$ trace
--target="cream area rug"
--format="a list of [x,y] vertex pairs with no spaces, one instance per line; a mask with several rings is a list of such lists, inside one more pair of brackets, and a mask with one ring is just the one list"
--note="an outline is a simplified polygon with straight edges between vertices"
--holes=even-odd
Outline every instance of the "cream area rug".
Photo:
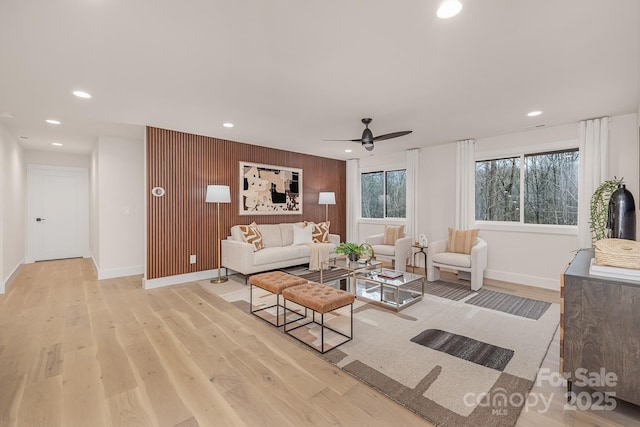
[[[357,299],[354,306],[353,340],[326,353],[323,357],[436,425],[447,426],[514,426],[522,410],[539,368],[559,323],[559,306],[491,291],[473,292],[462,289],[458,285],[437,282],[426,286],[423,300],[397,313]],[[233,277],[226,283],[213,285],[206,281],[198,282],[206,289],[222,297],[248,313],[249,289],[242,278]],[[254,288],[254,304],[266,306],[273,303],[269,296]],[[330,320],[338,329],[349,321],[348,312],[343,310]],[[319,344],[319,332],[311,330],[307,338]]]

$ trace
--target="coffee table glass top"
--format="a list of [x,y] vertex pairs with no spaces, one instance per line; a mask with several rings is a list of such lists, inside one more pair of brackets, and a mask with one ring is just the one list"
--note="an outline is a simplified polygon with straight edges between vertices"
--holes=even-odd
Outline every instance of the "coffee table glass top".
[[331,268],[340,268],[345,269],[351,271],[356,271],[364,269],[374,269],[380,267],[383,262],[374,260],[369,262],[351,261],[346,257],[338,257],[330,260],[322,262],[322,266],[327,266]]
[[362,271],[356,274],[356,280],[355,293],[358,298],[363,298],[373,303],[399,311],[408,306],[421,300],[424,294],[424,276],[406,272],[396,272],[392,270],[384,269],[369,271]]

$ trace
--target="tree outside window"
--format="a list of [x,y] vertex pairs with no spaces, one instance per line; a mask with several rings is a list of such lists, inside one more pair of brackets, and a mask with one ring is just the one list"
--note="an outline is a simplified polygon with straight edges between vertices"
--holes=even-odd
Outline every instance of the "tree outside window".
[[382,171],[363,173],[361,175],[361,214],[363,218],[406,218],[406,170],[395,170],[393,171]]
[[577,149],[553,152],[529,154],[515,157],[477,161],[475,173],[475,216],[477,221],[493,221],[520,222],[534,224],[576,225],[578,213],[578,176],[579,154]]

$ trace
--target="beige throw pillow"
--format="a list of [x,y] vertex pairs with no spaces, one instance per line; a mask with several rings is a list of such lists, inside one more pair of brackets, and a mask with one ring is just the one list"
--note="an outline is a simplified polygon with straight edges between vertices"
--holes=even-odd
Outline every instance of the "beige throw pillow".
[[395,245],[396,240],[400,238],[404,237],[404,225],[398,226],[388,226],[388,224],[385,228],[383,240],[383,245]]
[[246,243],[254,244],[254,252],[255,252],[263,248],[262,236],[260,232],[257,227],[257,224],[254,222],[249,225],[240,225],[239,228]]
[[302,228],[295,225],[293,227],[293,245],[300,245],[314,242],[313,241],[312,236],[313,229],[313,225],[310,224]]
[[453,228],[449,228],[448,231],[449,236],[448,243],[448,251],[456,253],[470,254],[473,247],[476,243],[479,229],[462,230],[458,230]]
[[330,221],[323,222],[316,224],[312,222],[305,222],[305,226],[310,224],[313,225],[312,239],[314,243],[329,242],[329,233]]

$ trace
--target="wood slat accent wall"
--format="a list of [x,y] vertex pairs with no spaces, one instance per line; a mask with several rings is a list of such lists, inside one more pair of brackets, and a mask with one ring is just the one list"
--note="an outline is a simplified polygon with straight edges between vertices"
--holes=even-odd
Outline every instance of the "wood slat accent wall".
[[[216,203],[205,203],[206,188],[208,184],[230,185],[231,203],[220,203],[222,238],[226,238],[232,226],[238,224],[296,222],[304,220],[319,222],[325,220],[325,205],[318,205],[318,192],[323,191],[335,191],[337,204],[329,207],[330,232],[341,236],[342,242],[346,235],[346,161],[325,158],[157,128],[146,127],[148,205],[147,214],[147,255],[146,278],[152,279],[218,268],[215,236],[216,218]],[[303,169],[303,215],[239,215],[240,161]],[[150,190],[156,186],[163,187],[166,194],[162,197],[153,197]],[[193,253],[197,259],[196,264],[190,264],[189,258]]]

